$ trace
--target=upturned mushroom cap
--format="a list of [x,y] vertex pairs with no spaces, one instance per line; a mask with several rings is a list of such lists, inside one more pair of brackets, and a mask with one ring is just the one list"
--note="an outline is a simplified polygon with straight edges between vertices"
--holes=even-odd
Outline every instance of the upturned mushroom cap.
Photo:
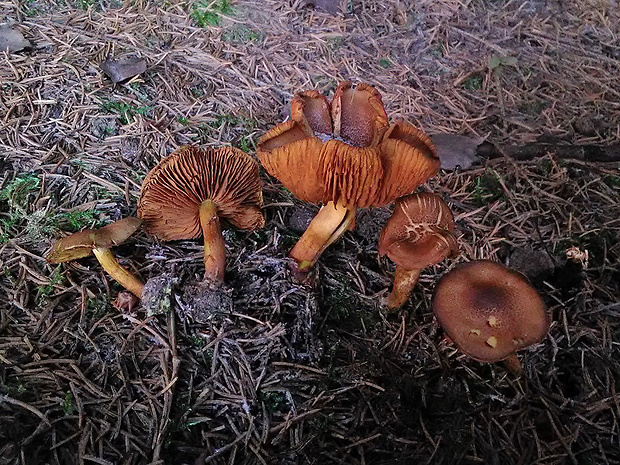
[[262,193],[257,163],[248,155],[242,151],[233,147],[210,148],[203,150],[193,146],[183,146],[161,161],[156,167],[151,170],[143,182],[138,207],[138,216],[145,221],[145,227],[148,232],[161,240],[176,240],[197,238],[202,235],[199,213],[200,204],[208,199],[217,204],[217,214],[239,229],[252,230],[264,226],[264,218],[261,211]]
[[453,215],[449,207],[438,195],[431,193],[417,193],[396,200],[394,212],[385,225],[381,233],[379,241],[379,252],[381,256],[386,255],[398,265],[406,269],[421,269],[437,263],[447,257],[455,256],[459,249],[454,233],[454,222]]
[[110,248],[123,243],[133,234],[138,230],[143,221],[134,217],[128,217],[105,226],[98,229],[87,229],[67,236],[55,242],[51,249],[45,257],[48,262],[54,264],[75,260],[91,255],[94,248]]
[[460,350],[476,360],[487,362],[495,362],[505,359],[520,349],[541,341],[547,333],[551,322],[551,316],[537,291],[529,284],[523,275],[498,263],[486,260],[480,260],[463,264],[444,275],[437,284],[433,298],[433,306],[435,314],[444,330]]
[[291,103],[291,120],[279,124],[266,133],[258,142],[257,155],[267,171],[276,178],[299,199],[316,203],[332,201],[350,207],[365,207],[385,205],[404,195],[409,194],[439,170],[439,160],[433,145],[427,136],[410,124],[399,120],[389,127],[387,116],[379,92],[372,86],[362,83],[354,87],[347,81],[343,81],[337,88],[331,103],[321,94],[315,91],[307,91],[296,94]]
[[382,163],[384,172],[381,182],[381,187],[374,202],[375,205],[383,205],[391,203],[395,199],[407,195],[414,191],[423,183],[438,172],[440,167],[440,161],[434,145],[429,137],[423,132],[408,122],[398,119],[390,127],[384,135],[379,147],[382,157]]

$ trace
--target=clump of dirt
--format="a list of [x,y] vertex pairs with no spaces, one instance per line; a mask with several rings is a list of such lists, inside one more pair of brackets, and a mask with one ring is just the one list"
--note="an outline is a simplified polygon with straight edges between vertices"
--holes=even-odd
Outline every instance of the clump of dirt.
[[173,288],[179,282],[178,278],[168,273],[163,274],[150,278],[145,284],[142,294],[142,305],[148,316],[162,314],[166,314],[171,311],[172,307]]
[[184,287],[182,293],[182,298],[177,300],[177,312],[182,319],[188,318],[197,323],[202,324],[220,322],[233,311],[232,289],[222,283],[206,280],[195,284],[189,284]]
[[516,247],[511,251],[508,262],[510,267],[524,274],[531,280],[535,280],[541,277],[548,277],[559,264],[556,258],[550,256],[546,251],[527,246]]

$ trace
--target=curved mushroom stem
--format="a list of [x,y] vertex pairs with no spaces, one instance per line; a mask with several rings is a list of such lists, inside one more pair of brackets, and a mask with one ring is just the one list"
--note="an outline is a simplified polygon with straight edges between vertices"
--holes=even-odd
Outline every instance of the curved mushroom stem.
[[386,303],[389,312],[395,311],[404,305],[408,299],[419,278],[422,269],[408,270],[396,264],[394,279],[394,283],[392,291],[388,297]]
[[354,207],[348,208],[342,205],[336,204],[330,201],[322,207],[316,216],[315,216],[302,236],[288,255],[297,261],[299,271],[308,271],[327,247],[341,237],[347,230],[351,229],[351,224],[354,224],[356,208]]
[[109,248],[103,247],[97,247],[91,250],[105,271],[114,279],[126,289],[140,299],[144,286],[144,284],[128,270],[120,265],[118,261],[114,256]]
[[201,203],[199,209],[199,214],[200,222],[203,234],[204,246],[204,259],[205,271],[204,278],[214,280],[223,283],[225,270],[225,245],[221,230],[220,222],[217,213],[217,206],[212,200],[206,200]]
[[505,368],[516,377],[520,377],[522,374],[522,366],[520,360],[516,354],[512,354],[502,361]]

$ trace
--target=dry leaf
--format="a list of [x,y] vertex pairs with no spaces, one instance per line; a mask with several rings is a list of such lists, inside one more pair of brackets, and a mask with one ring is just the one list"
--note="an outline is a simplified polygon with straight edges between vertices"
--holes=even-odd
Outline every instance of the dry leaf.
[[477,149],[480,144],[484,142],[484,138],[477,137],[475,138],[453,134],[442,134],[444,133],[431,136],[433,142],[438,153],[442,169],[447,170],[453,170],[459,167],[462,169],[468,169],[478,161],[477,153]]
[[340,9],[340,0],[303,0],[303,5],[313,5],[316,9],[327,12],[334,15],[338,13]]
[[17,52],[22,50],[30,46],[30,42],[26,39],[25,39],[23,35],[19,30],[15,29],[7,24],[3,24],[5,25],[0,26],[0,51]]
[[126,55],[115,58],[109,58],[100,65],[105,74],[109,76],[114,83],[118,83],[126,80],[145,72],[147,67],[146,61],[142,58],[132,55]]

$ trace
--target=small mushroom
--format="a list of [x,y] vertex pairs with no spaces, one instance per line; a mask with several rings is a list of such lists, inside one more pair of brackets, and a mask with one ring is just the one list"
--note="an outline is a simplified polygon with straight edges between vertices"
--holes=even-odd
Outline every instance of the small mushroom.
[[138,208],[138,216],[144,220],[146,232],[164,241],[190,239],[203,237],[204,249],[205,280],[223,283],[225,268],[225,246],[221,231],[220,218],[224,218],[235,227],[244,230],[253,230],[264,226],[264,218],[261,211],[262,193],[257,163],[243,151],[232,147],[211,148],[203,150],[193,146],[183,146],[164,159],[149,172],[143,183]]
[[133,233],[137,231],[142,223],[140,219],[132,217],[127,217],[98,229],[87,229],[57,240],[45,257],[48,262],[54,264],[70,261],[89,256],[90,254],[94,255],[107,273],[124,287],[137,297],[140,298],[144,284],[129,271],[121,266],[111,251],[111,247],[124,243]]
[[454,233],[454,221],[452,213],[448,206],[438,195],[431,193],[418,193],[396,199],[394,212],[385,225],[381,233],[379,241],[379,256],[387,255],[396,265],[393,290],[388,297],[386,303],[388,310],[393,311],[404,305],[417,282],[422,269],[437,263],[448,257],[457,256],[459,248]]
[[308,90],[295,95],[291,103],[291,119],[275,126],[258,141],[257,154],[263,166],[299,199],[315,203],[323,202],[323,206],[289,254],[296,261],[299,271],[307,272],[325,249],[354,225],[355,212],[357,208],[386,205],[401,196],[409,194],[439,170],[439,161],[432,143],[426,135],[408,123],[398,120],[390,126],[379,92],[372,86],[362,83],[355,87],[347,80],[338,85],[331,103],[318,91]]
[[547,334],[551,321],[551,317],[541,297],[523,275],[496,262],[485,260],[479,260],[460,265],[444,275],[437,284],[433,297],[433,307],[435,315],[446,333],[460,350],[474,359],[485,362],[496,362],[504,360],[507,367],[516,374],[520,373],[520,364],[515,354],[517,350],[527,347],[542,340]]

